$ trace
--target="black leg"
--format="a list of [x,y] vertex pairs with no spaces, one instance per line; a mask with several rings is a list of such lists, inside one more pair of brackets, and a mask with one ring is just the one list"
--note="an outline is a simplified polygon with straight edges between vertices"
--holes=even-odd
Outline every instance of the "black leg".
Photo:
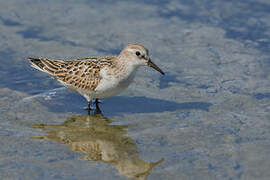
[[100,103],[98,99],[98,97],[95,101],[96,109],[95,113],[98,114],[102,114],[102,113],[99,107],[99,103]]
[[91,101],[88,101],[88,110],[91,110],[90,104],[91,106]]
[[95,102],[96,105],[100,103],[98,97],[97,99],[96,97]]
[[88,115],[90,115],[91,107],[90,108],[91,102],[92,101],[88,101],[88,106],[87,111],[88,109]]

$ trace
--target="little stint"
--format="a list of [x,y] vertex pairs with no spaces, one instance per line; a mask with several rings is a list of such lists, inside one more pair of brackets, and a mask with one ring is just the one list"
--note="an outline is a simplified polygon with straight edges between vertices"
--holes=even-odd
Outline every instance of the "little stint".
[[69,89],[78,93],[85,97],[88,102],[88,112],[90,112],[90,103],[92,99],[96,99],[96,106],[99,98],[104,98],[116,95],[125,89],[133,80],[135,76],[137,69],[141,66],[150,66],[164,75],[164,73],[158,66],[153,63],[149,57],[147,48],[140,44],[129,44],[122,50],[118,56],[109,56],[94,58],[89,58],[77,59],[68,61],[60,60],[56,60],[44,58],[28,58],[32,66],[33,67],[41,71],[48,73]]

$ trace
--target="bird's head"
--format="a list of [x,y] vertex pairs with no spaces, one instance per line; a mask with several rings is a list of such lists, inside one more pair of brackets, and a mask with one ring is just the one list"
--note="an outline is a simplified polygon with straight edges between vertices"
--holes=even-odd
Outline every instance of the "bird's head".
[[140,44],[129,44],[121,51],[120,56],[127,60],[128,59],[130,64],[137,66],[149,66],[153,68],[159,72],[163,75],[165,74],[157,65],[152,62],[150,58],[148,53],[148,49],[142,45]]

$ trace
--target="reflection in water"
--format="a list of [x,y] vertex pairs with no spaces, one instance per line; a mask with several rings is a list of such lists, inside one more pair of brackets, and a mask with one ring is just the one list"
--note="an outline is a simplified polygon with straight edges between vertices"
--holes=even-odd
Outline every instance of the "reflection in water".
[[54,141],[69,144],[70,150],[86,154],[79,159],[91,161],[100,161],[116,167],[120,174],[133,179],[146,179],[151,172],[152,168],[161,163],[163,159],[153,163],[146,162],[139,157],[137,146],[132,138],[126,136],[127,130],[127,126],[119,125],[110,125],[112,120],[104,117],[102,114],[96,114],[92,115],[74,115],[70,117],[63,123],[58,125],[34,124],[32,127],[47,131],[47,135],[37,136],[33,138],[44,139],[49,139]]

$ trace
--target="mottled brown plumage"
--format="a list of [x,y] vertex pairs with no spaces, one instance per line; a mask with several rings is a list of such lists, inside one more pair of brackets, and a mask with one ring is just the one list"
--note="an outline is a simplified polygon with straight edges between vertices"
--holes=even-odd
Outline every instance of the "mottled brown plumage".
[[91,99],[96,98],[104,98],[112,96],[118,94],[122,91],[129,86],[129,85],[133,80],[135,76],[137,69],[142,66],[150,66],[164,75],[164,72],[156,65],[152,62],[148,54],[148,51],[145,46],[138,44],[129,44],[122,50],[118,56],[108,56],[96,58],[89,58],[77,59],[70,61],[56,60],[44,58],[28,58],[34,68],[47,73],[59,80],[63,84],[68,88],[74,91],[79,93],[87,99],[88,103],[88,110],[90,110],[90,103]]
[[71,60],[67,61],[61,60],[56,60],[44,58],[28,58],[34,67],[51,75],[67,86],[72,89],[80,89],[90,91],[95,89],[100,81],[101,80],[100,71],[104,66],[114,66],[114,60],[115,56],[104,56],[106,57],[94,58],[87,58]]

